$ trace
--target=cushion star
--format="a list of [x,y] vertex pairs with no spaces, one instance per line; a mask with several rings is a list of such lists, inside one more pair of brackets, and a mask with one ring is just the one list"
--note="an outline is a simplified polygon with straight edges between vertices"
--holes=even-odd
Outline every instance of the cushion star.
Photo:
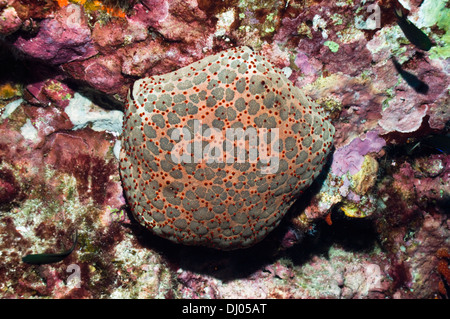
[[132,211],[137,220],[156,234],[172,241],[190,245],[200,245],[223,249],[246,248],[260,241],[275,228],[302,191],[310,185],[320,172],[332,145],[334,129],[322,110],[287,79],[282,72],[261,55],[246,47],[236,47],[207,57],[171,73],[143,78],[135,82],[129,93],[124,120],[120,164],[125,194]]

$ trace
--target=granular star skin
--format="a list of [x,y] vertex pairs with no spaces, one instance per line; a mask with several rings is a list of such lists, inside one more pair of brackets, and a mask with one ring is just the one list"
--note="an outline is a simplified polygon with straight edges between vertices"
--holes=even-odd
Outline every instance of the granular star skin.
[[[190,245],[201,245],[225,250],[249,247],[260,241],[279,224],[282,218],[301,192],[310,185],[320,172],[332,145],[334,128],[317,105],[308,98],[285,77],[283,73],[262,56],[247,47],[239,47],[223,51],[168,74],[141,79],[136,81],[129,93],[124,120],[120,165],[125,194],[135,217],[143,225],[158,235],[172,241]],[[263,169],[270,164],[261,157],[249,160],[250,138],[242,140],[227,140],[234,146],[232,151],[223,147],[223,158],[232,159],[219,161],[217,155],[222,147],[217,136],[206,132],[220,132],[225,141],[227,129],[263,132],[278,132],[277,136],[263,145],[269,154],[276,154],[279,161],[275,171],[268,173]],[[182,142],[174,132],[186,128],[192,135],[188,142],[200,140],[203,159],[179,162],[175,154],[181,155],[195,149]],[[236,151],[239,147],[247,150],[247,157],[243,161]],[[195,125],[200,122],[203,135],[199,135]],[[224,157],[227,152],[232,157]],[[262,140],[258,139],[259,147]]]

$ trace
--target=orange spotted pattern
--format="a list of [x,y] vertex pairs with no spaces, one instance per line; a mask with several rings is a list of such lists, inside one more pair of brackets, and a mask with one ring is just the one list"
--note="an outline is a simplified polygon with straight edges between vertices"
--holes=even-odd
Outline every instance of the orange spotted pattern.
[[[136,219],[156,234],[172,241],[190,245],[201,245],[225,250],[248,247],[260,241],[277,225],[301,192],[310,185],[320,172],[332,145],[334,129],[321,109],[288,80],[283,73],[262,56],[247,47],[239,47],[223,51],[168,74],[140,79],[136,81],[129,93],[124,120],[120,165],[126,198]],[[231,131],[238,135],[226,135]],[[251,150],[258,153],[252,157]],[[256,131],[258,138],[252,139]]]

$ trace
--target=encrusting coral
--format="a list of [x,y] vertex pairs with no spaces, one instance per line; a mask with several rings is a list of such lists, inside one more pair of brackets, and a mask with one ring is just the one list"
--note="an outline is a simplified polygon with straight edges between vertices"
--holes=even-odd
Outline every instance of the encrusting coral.
[[[120,158],[124,189],[133,212],[139,221],[155,233],[170,240],[186,244],[203,245],[223,249],[231,249],[251,246],[262,239],[276,226],[297,197],[319,174],[332,145],[334,128],[317,105],[311,101],[276,68],[261,55],[245,46],[224,51],[171,73],[138,80],[130,93],[125,113],[123,147]],[[258,142],[259,154],[252,159],[252,150],[256,150]],[[197,142],[200,151],[191,156]]]

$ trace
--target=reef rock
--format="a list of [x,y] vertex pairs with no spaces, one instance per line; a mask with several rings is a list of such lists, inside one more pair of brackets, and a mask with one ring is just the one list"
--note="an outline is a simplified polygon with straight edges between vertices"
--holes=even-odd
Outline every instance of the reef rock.
[[57,11],[55,18],[43,20],[38,33],[35,37],[31,38],[19,36],[14,45],[20,50],[32,57],[40,59],[53,64],[60,64],[81,59],[85,59],[98,53],[91,40],[91,31],[87,24],[86,18],[81,7],[71,4]]

